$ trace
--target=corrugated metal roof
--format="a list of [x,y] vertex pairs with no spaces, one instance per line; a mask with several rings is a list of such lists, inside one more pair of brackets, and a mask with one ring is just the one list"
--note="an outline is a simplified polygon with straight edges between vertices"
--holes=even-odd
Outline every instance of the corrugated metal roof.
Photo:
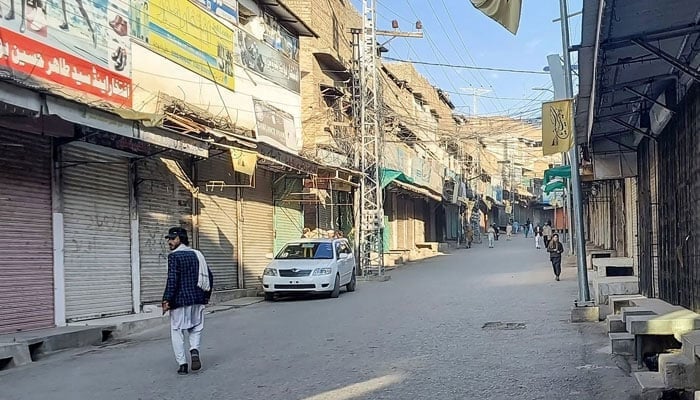
[[[662,7],[657,0],[607,1],[601,6],[600,0],[584,0],[583,10],[582,39],[579,54],[580,88],[576,114],[576,125],[579,142],[598,142],[596,149],[607,146],[613,149],[622,146],[635,147],[647,128],[633,129],[625,124],[640,128],[640,113],[646,113],[654,103],[633,92],[639,92],[654,100],[676,82],[686,85],[692,77],[635,42],[642,41],[655,47],[697,70],[698,55],[700,51],[700,2],[696,0],[665,0]],[[595,102],[594,107],[590,107],[591,98]]]

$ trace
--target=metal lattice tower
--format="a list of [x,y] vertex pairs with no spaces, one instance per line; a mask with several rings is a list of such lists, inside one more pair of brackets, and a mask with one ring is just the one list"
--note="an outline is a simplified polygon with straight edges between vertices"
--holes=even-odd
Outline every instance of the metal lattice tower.
[[382,139],[379,123],[379,94],[377,64],[376,0],[363,0],[363,26],[361,30],[353,30],[354,59],[353,96],[355,119],[358,133],[357,164],[364,175],[360,184],[359,219],[359,259],[363,275],[384,275],[383,248],[383,200],[380,176]]

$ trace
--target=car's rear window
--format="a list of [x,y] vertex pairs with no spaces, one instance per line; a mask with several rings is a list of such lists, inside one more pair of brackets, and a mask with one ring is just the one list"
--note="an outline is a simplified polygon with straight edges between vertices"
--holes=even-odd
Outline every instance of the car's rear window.
[[277,254],[276,259],[333,259],[333,248],[331,243],[323,242],[309,242],[307,243],[292,243],[288,244]]

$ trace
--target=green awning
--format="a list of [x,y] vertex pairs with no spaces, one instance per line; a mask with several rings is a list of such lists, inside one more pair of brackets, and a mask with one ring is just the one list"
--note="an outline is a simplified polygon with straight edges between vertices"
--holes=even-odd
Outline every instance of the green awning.
[[560,177],[568,179],[571,177],[571,168],[569,165],[567,165],[554,167],[544,171],[544,182],[549,182],[552,178],[556,177]]
[[410,184],[414,184],[414,180],[400,171],[391,169],[380,169],[380,180],[382,189],[389,185],[392,181],[397,180],[406,183]]
[[545,195],[546,194],[548,194],[556,190],[561,190],[565,189],[565,186],[563,181],[557,180],[558,181],[553,181],[546,184],[544,188]]

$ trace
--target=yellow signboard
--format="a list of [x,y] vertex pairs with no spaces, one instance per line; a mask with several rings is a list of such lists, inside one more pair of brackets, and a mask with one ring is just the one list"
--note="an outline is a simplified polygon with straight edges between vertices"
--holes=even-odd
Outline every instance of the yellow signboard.
[[566,152],[572,148],[574,142],[573,138],[574,132],[573,107],[573,99],[555,101],[543,103],[542,110],[542,134],[543,154],[548,155]]
[[234,171],[250,176],[254,175],[257,161],[257,152],[241,149],[235,148],[231,148],[230,152]]
[[149,45],[157,53],[204,77],[232,90],[234,89],[234,31],[219,21],[206,11],[188,0],[150,0],[148,14],[147,36]]

